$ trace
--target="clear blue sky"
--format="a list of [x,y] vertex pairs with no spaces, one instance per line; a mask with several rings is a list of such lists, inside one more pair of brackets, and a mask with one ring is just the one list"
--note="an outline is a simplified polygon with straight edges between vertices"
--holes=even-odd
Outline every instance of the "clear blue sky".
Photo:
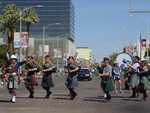
[[[77,46],[84,46],[88,47],[92,49],[94,55],[98,61],[104,56],[110,55],[113,52],[119,52],[125,46],[131,44],[135,44],[137,41],[138,36],[139,38],[139,33],[146,33],[150,34],[150,14],[134,14],[133,16],[129,16],[128,11],[129,5],[129,0],[73,0],[73,2],[75,6],[75,12],[76,18],[75,16],[76,32],[76,42]],[[141,10],[150,10],[150,0],[133,0],[132,4],[134,9]]]

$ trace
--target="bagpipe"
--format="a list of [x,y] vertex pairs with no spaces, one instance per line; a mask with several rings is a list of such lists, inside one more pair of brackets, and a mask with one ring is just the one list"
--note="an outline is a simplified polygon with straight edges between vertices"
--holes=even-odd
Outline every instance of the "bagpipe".
[[57,67],[54,65],[50,66],[43,66],[42,72],[45,73],[56,73],[57,71]]

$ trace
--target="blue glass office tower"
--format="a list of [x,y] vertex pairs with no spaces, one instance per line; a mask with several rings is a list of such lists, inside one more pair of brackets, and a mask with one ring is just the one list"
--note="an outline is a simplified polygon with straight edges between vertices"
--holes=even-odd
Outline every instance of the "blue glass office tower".
[[44,7],[36,8],[35,8],[37,13],[38,13],[39,18],[39,22],[36,24],[31,26],[31,33],[30,33],[32,37],[38,37],[38,38],[42,37],[42,27],[47,25],[49,24],[58,23],[62,23],[59,25],[54,25],[47,28],[46,32],[46,36],[49,37],[53,37],[57,36],[61,34],[63,34],[67,36],[66,38],[70,39],[70,40],[74,41],[74,7],[71,0],[0,0],[1,4],[0,9],[1,9],[7,5],[8,4],[16,4],[18,7],[23,9],[24,8],[40,5]]

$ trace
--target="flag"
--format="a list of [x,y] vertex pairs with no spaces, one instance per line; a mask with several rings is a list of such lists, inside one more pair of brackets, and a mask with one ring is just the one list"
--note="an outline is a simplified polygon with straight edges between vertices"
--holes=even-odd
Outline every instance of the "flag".
[[145,39],[141,39],[140,42],[141,48],[146,48],[147,44],[147,40]]

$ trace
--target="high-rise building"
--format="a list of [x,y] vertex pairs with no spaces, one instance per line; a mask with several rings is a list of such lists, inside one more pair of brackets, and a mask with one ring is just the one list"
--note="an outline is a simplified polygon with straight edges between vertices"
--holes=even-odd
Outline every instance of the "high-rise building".
[[41,37],[42,33],[42,30],[43,26],[46,26],[50,24],[61,23],[58,25],[53,25],[48,27],[46,31],[46,35],[49,36],[56,36],[60,34],[64,34],[66,35],[73,40],[74,40],[74,7],[71,0],[0,0],[1,4],[0,9],[3,9],[6,5],[11,4],[15,4],[20,8],[23,10],[24,8],[28,8],[41,5],[43,7],[37,7],[35,8],[37,13],[38,13],[39,18],[39,22],[36,24],[31,26],[31,35],[37,37]]
[[[14,4],[16,5],[23,10],[23,9],[28,8],[35,7],[36,12],[37,12],[39,18],[39,22],[37,24],[31,25],[30,37],[32,37],[39,40],[35,41],[35,47],[33,48],[36,48],[43,44],[42,40],[43,34],[43,29],[44,25],[46,27],[45,38],[44,44],[48,44],[50,49],[53,48],[63,48],[63,52],[65,52],[65,54],[69,54],[70,48],[76,48],[74,47],[69,47],[70,43],[72,43],[71,46],[74,46],[75,29],[74,28],[74,7],[72,1],[73,0],[0,0],[0,12],[6,5],[10,4]],[[22,31],[25,31],[24,27],[23,29],[22,27]],[[40,7],[36,7],[34,6],[42,6]],[[60,24],[55,24],[58,23]]]

